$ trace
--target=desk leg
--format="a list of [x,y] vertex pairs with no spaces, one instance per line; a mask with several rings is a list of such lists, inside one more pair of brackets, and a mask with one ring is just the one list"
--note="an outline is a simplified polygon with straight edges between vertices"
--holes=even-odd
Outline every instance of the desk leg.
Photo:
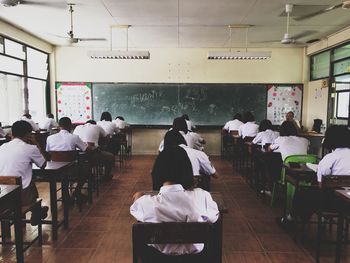
[[68,203],[69,197],[69,185],[68,174],[66,170],[64,176],[62,176],[62,200],[64,211],[64,227],[66,230],[69,226],[69,201]]
[[58,221],[57,202],[57,187],[56,183],[55,176],[52,176],[52,178],[50,181],[50,201],[52,220],[52,230],[53,240],[57,240],[58,232]]
[[338,263],[340,262],[341,252],[343,237],[343,231],[344,221],[344,217],[343,213],[339,213],[339,216],[337,224],[337,232],[336,249],[336,258],[335,262]]
[[20,189],[17,189],[16,192],[14,211],[14,221],[15,235],[16,253],[17,263],[23,263],[24,261],[23,248],[23,237],[22,228],[21,209],[21,193]]

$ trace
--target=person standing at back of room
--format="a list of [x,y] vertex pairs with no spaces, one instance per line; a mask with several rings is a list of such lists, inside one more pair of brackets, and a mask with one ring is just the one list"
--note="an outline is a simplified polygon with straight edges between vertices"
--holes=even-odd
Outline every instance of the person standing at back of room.
[[296,128],[298,133],[299,133],[303,130],[301,130],[301,126],[300,122],[296,119],[293,117],[295,117],[293,112],[291,111],[289,111],[286,115],[286,121],[291,122]]

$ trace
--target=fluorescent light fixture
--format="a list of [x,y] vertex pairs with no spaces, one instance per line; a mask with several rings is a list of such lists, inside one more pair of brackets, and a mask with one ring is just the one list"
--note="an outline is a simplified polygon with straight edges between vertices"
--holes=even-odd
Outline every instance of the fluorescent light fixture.
[[216,51],[212,51],[208,53],[208,59],[215,60],[265,60],[269,58],[271,58],[271,53],[270,51],[252,52],[245,51],[245,52],[236,51],[234,52]]
[[93,59],[150,59],[150,55],[149,51],[88,51],[88,56]]

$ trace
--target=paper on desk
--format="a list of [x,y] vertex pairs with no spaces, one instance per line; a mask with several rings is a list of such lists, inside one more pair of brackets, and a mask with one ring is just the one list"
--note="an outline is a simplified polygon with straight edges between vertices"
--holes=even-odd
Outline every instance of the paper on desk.
[[315,172],[317,172],[317,169],[318,165],[317,164],[307,163],[306,164],[307,167]]

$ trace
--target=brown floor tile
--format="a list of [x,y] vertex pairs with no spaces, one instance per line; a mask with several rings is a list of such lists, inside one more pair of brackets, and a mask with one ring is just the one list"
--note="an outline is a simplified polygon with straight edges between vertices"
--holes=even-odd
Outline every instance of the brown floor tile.
[[96,250],[92,249],[72,249],[74,248],[66,249],[60,248],[55,250],[53,254],[51,255],[46,263],[84,263],[88,262]]
[[271,263],[267,256],[266,257],[265,253],[252,253],[232,252],[234,253],[229,252],[225,252],[224,257],[225,258],[225,262],[236,263]]
[[[315,262],[313,258],[311,256],[301,253],[272,253],[268,252],[267,255],[269,259],[270,259],[272,263],[294,263],[298,262],[303,263],[311,263]],[[322,263],[324,262],[322,261],[321,261]]]
[[303,253],[303,251],[301,247],[296,243],[287,235],[286,234],[282,235],[270,234],[258,234],[258,238],[260,241],[263,247],[266,251],[272,252],[298,252]]
[[103,238],[104,232],[88,231],[81,232],[79,231],[72,231],[66,238],[63,242],[59,244],[59,248],[97,248],[102,238]]
[[224,251],[233,252],[263,252],[263,249],[260,243],[256,237],[252,234],[235,234],[231,235],[225,235],[225,242],[223,243],[223,247]]

